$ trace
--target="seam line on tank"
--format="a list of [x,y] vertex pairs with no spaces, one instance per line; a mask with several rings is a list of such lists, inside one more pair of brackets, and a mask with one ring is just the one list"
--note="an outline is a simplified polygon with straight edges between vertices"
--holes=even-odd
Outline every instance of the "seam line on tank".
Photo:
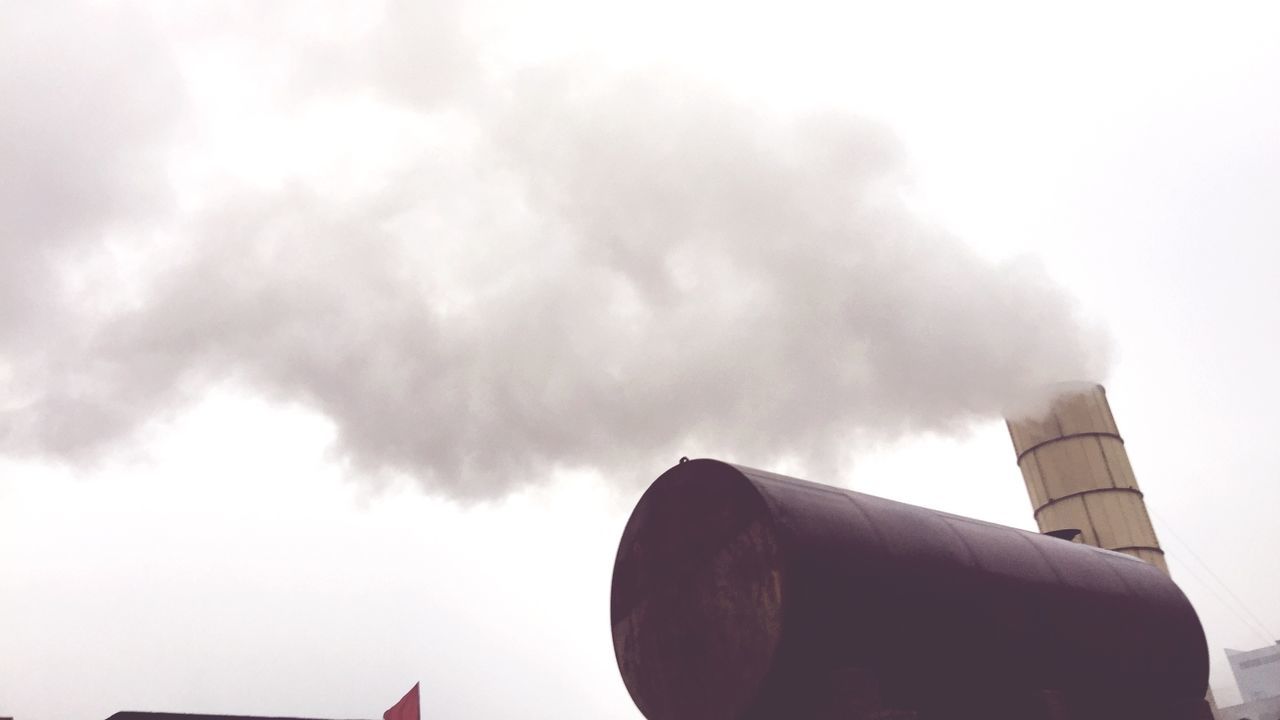
[[855,494],[851,492],[842,492],[841,494],[849,501],[854,508],[856,513],[860,515],[864,522],[878,542],[881,549],[887,553],[892,553],[892,548],[886,537],[881,533],[880,528],[876,525],[871,516],[859,503]]
[[1029,537],[1025,535],[1020,535],[1032,548],[1036,555],[1041,558],[1044,565],[1060,584],[1067,585],[1066,581],[1055,565],[1041,548],[1039,543],[1031,541]]

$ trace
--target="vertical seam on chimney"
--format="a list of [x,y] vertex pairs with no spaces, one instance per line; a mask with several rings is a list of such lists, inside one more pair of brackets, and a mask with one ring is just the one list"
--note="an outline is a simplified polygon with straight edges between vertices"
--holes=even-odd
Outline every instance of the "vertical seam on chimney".
[[1105,452],[1105,449],[1101,441],[1101,436],[1095,436],[1106,472],[1112,488],[1118,488],[1116,481]]
[[1093,534],[1095,543],[1097,547],[1105,547],[1102,542],[1097,526],[1092,517],[1087,500],[1087,494],[1080,497],[1082,507],[1087,521],[1089,525],[1089,529]]
[[1043,468],[1039,460],[1039,452],[1032,452],[1031,456],[1035,463],[1040,484],[1043,495],[1043,500],[1042,505],[1055,499],[1051,493],[1049,485],[1044,473]]

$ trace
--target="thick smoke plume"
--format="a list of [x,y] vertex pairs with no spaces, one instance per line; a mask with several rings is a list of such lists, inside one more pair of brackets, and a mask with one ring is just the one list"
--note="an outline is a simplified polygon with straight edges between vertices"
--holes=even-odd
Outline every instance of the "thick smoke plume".
[[[259,84],[298,149],[299,165],[257,183],[224,171],[193,200],[176,179],[155,199],[159,170],[144,163],[162,151],[176,164],[220,153],[199,130],[203,117],[166,70],[230,41],[221,36],[159,60],[133,35],[222,26],[172,17],[121,29],[121,46],[97,51],[121,66],[105,85],[144,89],[135,97],[31,98],[22,118],[3,117],[0,131],[39,152],[7,160],[0,173],[26,193],[3,198],[4,296],[0,449],[81,458],[127,440],[148,421],[174,411],[216,384],[229,383],[325,414],[336,426],[338,446],[360,475],[407,472],[433,491],[466,498],[491,497],[564,468],[595,468],[618,478],[645,478],[681,454],[718,454],[748,462],[837,463],[860,442],[924,430],[951,431],[992,416],[1024,389],[1064,378],[1102,376],[1106,341],[1076,317],[1070,300],[1034,267],[994,264],[910,211],[902,197],[909,184],[901,147],[884,127],[840,113],[765,113],[669,71],[609,73],[574,64],[494,70],[481,44],[462,42],[450,8],[415,18],[390,5],[385,18],[271,46],[287,71],[264,78],[247,71],[234,81]],[[32,55],[4,63],[6,94],[19,73],[46,71]],[[83,103],[110,110],[108,134]],[[152,212],[139,217],[137,198],[150,197]],[[245,67],[281,67],[253,56]]]

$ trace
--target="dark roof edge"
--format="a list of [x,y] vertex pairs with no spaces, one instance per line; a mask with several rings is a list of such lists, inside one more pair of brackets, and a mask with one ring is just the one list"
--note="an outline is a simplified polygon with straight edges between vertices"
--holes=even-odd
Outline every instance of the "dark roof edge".
[[288,717],[276,715],[202,715],[197,712],[145,712],[134,710],[122,710],[105,720],[329,720],[318,717]]

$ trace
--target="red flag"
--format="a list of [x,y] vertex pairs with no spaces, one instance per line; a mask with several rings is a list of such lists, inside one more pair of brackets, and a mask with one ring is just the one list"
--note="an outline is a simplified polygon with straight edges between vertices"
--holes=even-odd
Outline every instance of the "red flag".
[[419,684],[415,683],[411,690],[397,703],[384,713],[383,720],[420,720],[419,693]]

